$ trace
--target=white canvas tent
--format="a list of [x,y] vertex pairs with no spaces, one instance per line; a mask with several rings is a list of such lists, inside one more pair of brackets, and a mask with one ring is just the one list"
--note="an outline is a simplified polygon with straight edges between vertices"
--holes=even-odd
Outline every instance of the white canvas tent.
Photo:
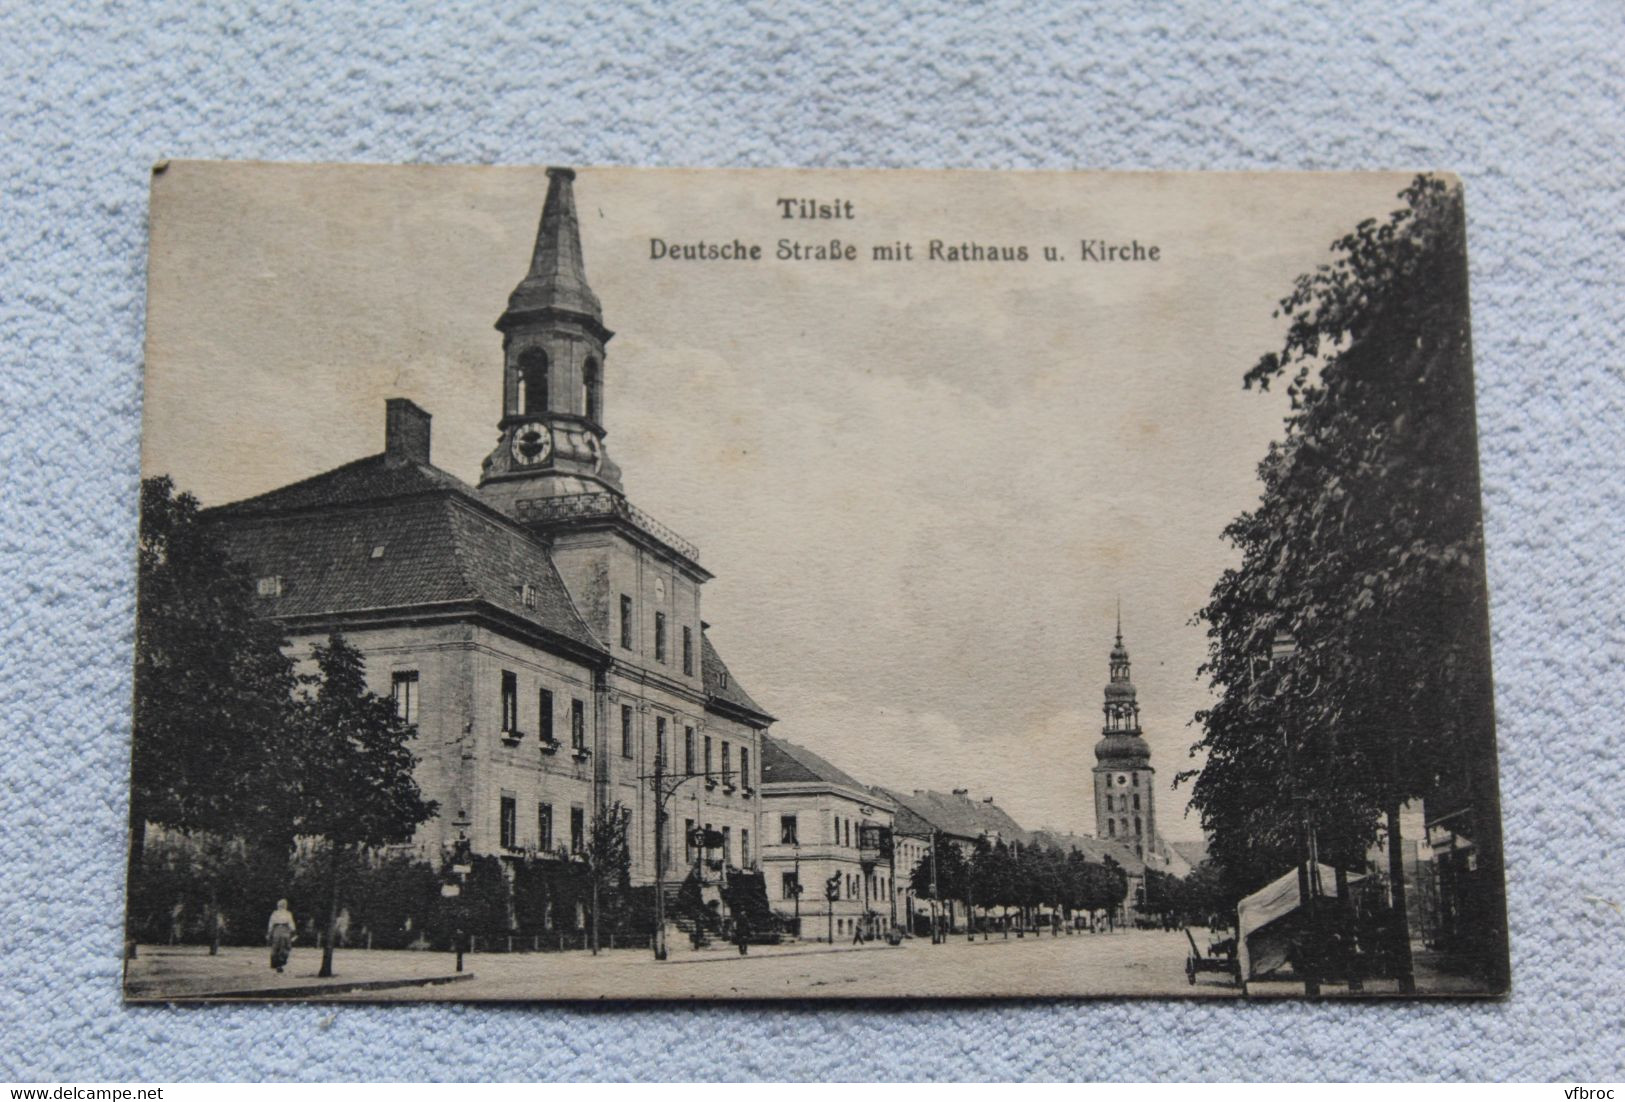
[[[1279,921],[1298,910],[1302,903],[1298,879],[1298,869],[1294,868],[1261,889],[1241,900],[1237,906],[1237,947],[1241,980],[1245,982],[1274,971],[1286,963],[1290,934],[1289,926]],[[1336,869],[1321,863],[1317,866],[1319,883],[1324,885],[1334,882]],[[1363,878],[1352,874],[1347,878],[1351,883]]]

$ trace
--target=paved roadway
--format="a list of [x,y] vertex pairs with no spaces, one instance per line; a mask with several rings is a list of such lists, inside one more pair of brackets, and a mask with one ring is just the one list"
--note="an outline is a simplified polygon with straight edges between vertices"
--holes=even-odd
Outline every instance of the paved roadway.
[[1111,934],[978,940],[969,944],[961,937],[937,946],[918,939],[897,947],[870,945],[859,948],[816,946],[757,948],[743,958],[730,948],[675,954],[666,962],[655,962],[646,951],[616,950],[595,958],[582,953],[482,954],[468,958],[475,979],[447,987],[410,988],[375,994],[371,998],[427,1000],[516,999],[804,998],[933,997],[1112,995],[1237,996],[1240,990],[1206,975],[1192,988],[1183,971],[1188,945],[1182,932],[1121,931]]

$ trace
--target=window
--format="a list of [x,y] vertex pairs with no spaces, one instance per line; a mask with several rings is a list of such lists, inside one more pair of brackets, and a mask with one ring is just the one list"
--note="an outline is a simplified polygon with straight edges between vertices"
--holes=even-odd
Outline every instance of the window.
[[572,807],[570,814],[571,850],[575,853],[582,853],[585,849],[585,829],[584,810],[580,807]]
[[511,849],[516,847],[516,801],[514,797],[502,796],[500,802],[499,830],[500,834],[500,844],[503,848]]
[[781,899],[792,900],[799,894],[799,878],[795,871],[781,873]]
[[519,357],[519,392],[517,406],[522,413],[531,414],[546,412],[548,408],[549,391],[548,384],[548,358],[542,349],[529,349]]
[[1134,811],[1140,811],[1140,795],[1135,794],[1132,801]]
[[666,659],[666,618],[664,612],[656,612],[655,617],[655,657],[656,661],[664,663]]
[[396,671],[392,677],[391,694],[395,704],[397,715],[405,722],[415,724],[418,719],[418,671]]
[[835,816],[833,820],[834,828],[834,840],[836,845],[839,845],[842,837],[841,822],[839,816]]
[[1105,784],[1108,788],[1112,786],[1112,777],[1108,774],[1105,778]]
[[741,867],[749,867],[751,862],[750,845],[750,832],[748,828],[742,828],[740,832],[740,863]]
[[703,762],[704,770],[707,775],[707,785],[714,783],[710,776],[712,770],[713,757],[712,750],[712,736],[706,734],[703,738]]
[[845,839],[845,845],[849,847],[852,845],[852,821],[848,819],[844,821]]
[[657,737],[656,742],[656,758],[657,764],[663,767],[667,759],[667,721],[665,717],[657,717],[656,722]]
[[692,774],[696,773],[696,756],[695,731],[692,726],[684,726],[684,751],[685,773]]
[[1108,837],[1116,837],[1116,825],[1115,820],[1108,819],[1107,822]]
[[1138,788],[1140,777],[1137,773],[1133,775],[1133,785]]
[[602,424],[602,415],[601,402],[602,388],[600,368],[596,360],[590,356],[584,363],[582,378],[582,395],[583,413],[590,421]]
[[1134,826],[1135,834],[1138,838],[1142,833],[1142,822],[1140,816],[1134,816]]
[[685,625],[682,630],[682,670],[684,675],[693,676],[693,641],[691,628]]
[[553,848],[553,818],[552,805],[542,802],[538,807],[538,847],[543,853],[551,852]]
[[256,584],[256,593],[261,598],[274,598],[282,595],[283,587],[281,576],[272,575],[259,577]]
[[502,671],[501,682],[502,704],[502,732],[518,732],[517,715],[517,677],[512,671]]
[[752,780],[749,763],[749,748],[741,747],[739,753],[739,762],[740,784],[748,791],[752,786]]
[[537,592],[534,586],[529,583],[524,583],[520,589],[521,600],[524,608],[528,610],[535,610],[537,606]]
[[725,865],[732,865],[732,833],[730,825],[722,827],[722,858]]
[[731,747],[729,742],[725,740],[721,742],[721,769],[723,776],[724,787],[732,787],[735,783],[735,779],[730,776],[731,770]]
[[621,752],[624,758],[634,758],[634,745],[633,708],[629,705],[622,705],[620,709],[621,719]]
[[620,645],[625,649],[633,649],[633,604],[630,596],[624,594],[620,595]]
[[684,819],[685,861],[690,864],[695,860],[696,854],[694,842],[695,823],[692,818]]
[[781,844],[790,845],[799,845],[797,816],[793,815],[780,815],[780,824]]
[[540,737],[543,742],[552,742],[554,738],[554,696],[550,690],[544,688],[539,690],[538,707],[538,729]]
[[583,700],[573,698],[571,714],[571,727],[572,749],[579,751],[585,750],[586,746],[585,729],[585,705]]

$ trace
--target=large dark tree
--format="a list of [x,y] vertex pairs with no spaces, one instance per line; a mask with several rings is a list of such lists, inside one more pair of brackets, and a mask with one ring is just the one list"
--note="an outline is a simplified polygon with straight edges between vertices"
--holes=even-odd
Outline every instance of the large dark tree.
[[200,521],[198,502],[190,494],[177,494],[169,477],[153,477],[142,481],[139,530],[128,871],[132,892],[141,872],[146,826],[152,822],[188,835],[234,835],[279,841],[284,853],[292,836],[275,819],[275,775],[282,758],[293,683],[292,665],[283,652],[284,639],[274,623],[258,615],[252,582],[233,568],[208,526]]
[[344,854],[355,847],[375,847],[409,841],[416,827],[436,813],[436,803],[423,799],[412,773],[417,760],[408,747],[416,728],[402,718],[391,698],[374,693],[367,687],[363,655],[336,633],[312,650],[318,673],[299,700],[293,730],[294,752],[283,765],[288,783],[289,811],[298,835],[326,840],[331,861],[321,976],[331,976]]
[[1400,195],[1405,204],[1384,221],[1368,220],[1334,244],[1332,261],[1300,277],[1278,312],[1289,320],[1282,348],[1262,357],[1242,381],[1263,388],[1284,381],[1292,403],[1284,434],[1259,465],[1263,491],[1259,507],[1238,517],[1224,533],[1241,552],[1241,564],[1223,574],[1198,618],[1208,626],[1209,656],[1203,667],[1219,699],[1199,716],[1203,734],[1193,751],[1207,756],[1191,792],[1233,897],[1278,875],[1299,858],[1302,822],[1314,824],[1323,862],[1356,866],[1384,820],[1400,886],[1398,809],[1403,802],[1432,793],[1463,769],[1463,748],[1490,755],[1487,629],[1468,323],[1463,213],[1459,188],[1435,177],[1420,177]]

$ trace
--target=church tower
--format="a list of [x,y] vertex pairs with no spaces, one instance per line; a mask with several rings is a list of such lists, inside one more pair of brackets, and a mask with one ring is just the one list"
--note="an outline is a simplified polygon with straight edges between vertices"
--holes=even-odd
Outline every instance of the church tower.
[[504,360],[502,406],[497,447],[484,462],[480,482],[481,495],[506,512],[517,513],[517,502],[601,492],[621,493],[620,471],[604,451],[604,349],[613,334],[603,325],[601,305],[586,279],[572,184],[576,173],[570,168],[548,168],[549,185],[528,272],[515,288],[495,327],[502,332]]
[[1150,749],[1142,737],[1136,691],[1130,677],[1130,659],[1123,640],[1119,607],[1116,637],[1109,659],[1109,679],[1104,692],[1104,724],[1101,738],[1095,746],[1094,790],[1096,837],[1120,841],[1143,859],[1156,852],[1154,793],[1154,770],[1150,763]]

